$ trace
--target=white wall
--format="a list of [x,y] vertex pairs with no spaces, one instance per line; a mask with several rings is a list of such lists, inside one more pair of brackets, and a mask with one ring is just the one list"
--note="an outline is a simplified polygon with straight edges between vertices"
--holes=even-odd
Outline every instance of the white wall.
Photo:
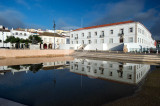
[[[87,44],[88,44],[88,40],[91,40],[92,44],[96,44],[94,42],[95,39],[97,39],[97,44],[101,44],[101,39],[104,39],[104,43],[109,43],[109,39],[112,38],[113,38],[113,43],[120,43],[119,38],[121,38],[117,35],[120,33],[120,29],[124,29],[124,43],[128,43],[128,39],[129,37],[133,37],[133,41],[135,41],[135,23],[131,23],[127,24],[124,24],[111,26],[103,27],[98,28],[88,29],[77,31],[73,31],[70,33],[71,41],[71,45],[73,40],[74,45],[75,43],[76,45],[76,41],[78,41],[78,44],[82,44],[82,40],[84,40],[84,43]],[[104,31],[104,38],[100,38],[100,35],[102,35],[102,31]],[[133,32],[131,32],[133,33],[129,32],[129,28],[133,27],[131,28],[133,28]],[[91,32],[91,38],[87,38],[89,32]],[[75,36],[76,38],[78,33],[78,39],[79,40],[75,40]],[[113,34],[110,34],[110,30],[113,30]],[[82,33],[84,33],[84,37],[82,37]],[[97,32],[97,35],[95,35],[95,32]],[[73,33],[73,38],[72,36]]]
[[60,44],[60,49],[65,49],[69,50],[70,49],[77,50],[77,48],[78,48],[82,45],[80,44]]

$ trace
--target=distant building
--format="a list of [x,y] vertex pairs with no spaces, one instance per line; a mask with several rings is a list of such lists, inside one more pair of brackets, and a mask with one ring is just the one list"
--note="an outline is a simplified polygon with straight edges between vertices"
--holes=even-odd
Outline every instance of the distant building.
[[5,28],[4,26],[0,25],[0,47],[11,47],[11,45],[12,44],[3,42],[6,40],[7,36],[11,36],[10,30],[6,29]]
[[0,28],[0,47],[4,47],[15,48],[24,48],[25,46],[25,44],[18,45],[16,44],[7,43],[3,42],[7,39],[7,36],[12,36],[17,37],[21,39],[21,38],[24,39],[29,39],[27,38],[31,35],[33,35],[33,33],[27,31],[27,29],[23,29],[19,28],[15,30],[13,28],[10,30],[7,29],[9,28],[5,28],[5,27],[1,25]]
[[42,43],[40,47],[42,48],[40,49],[59,49],[59,45],[61,44],[65,44],[66,42],[65,37],[58,35],[60,34],[54,33],[45,32],[43,33],[39,33],[39,35],[43,41],[43,45]]
[[75,31],[70,32],[70,45],[65,45],[61,47],[64,49],[74,49],[92,50],[115,50],[122,51],[124,50],[128,52],[133,51],[146,51],[146,50],[151,48],[155,48],[154,41],[150,32],[144,25],[138,22],[132,21],[124,21],[126,22],[121,22],[109,24],[95,26],[87,27],[82,28],[74,30]]

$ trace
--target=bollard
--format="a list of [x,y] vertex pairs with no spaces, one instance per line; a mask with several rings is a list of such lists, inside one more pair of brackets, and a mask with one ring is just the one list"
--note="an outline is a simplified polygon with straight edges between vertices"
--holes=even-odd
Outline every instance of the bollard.
[[157,53],[158,55],[158,51],[157,49]]

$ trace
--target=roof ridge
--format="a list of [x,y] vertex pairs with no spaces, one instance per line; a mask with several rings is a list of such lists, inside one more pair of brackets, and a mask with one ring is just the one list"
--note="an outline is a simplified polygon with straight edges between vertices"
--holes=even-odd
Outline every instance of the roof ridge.
[[126,21],[113,23],[100,25],[95,26],[85,27],[74,30],[72,31],[77,31],[87,29],[97,28],[101,27],[110,26],[123,24],[130,23],[132,23],[136,21],[128,20],[130,21]]

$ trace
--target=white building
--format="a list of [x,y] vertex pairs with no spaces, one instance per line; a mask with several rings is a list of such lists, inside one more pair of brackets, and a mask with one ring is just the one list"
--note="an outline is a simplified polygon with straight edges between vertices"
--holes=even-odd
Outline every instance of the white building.
[[[26,30],[19,29],[15,30],[13,28],[10,30],[9,31],[7,27],[7,29],[3,26],[4,27],[0,27],[0,47],[16,47],[16,44],[6,43],[3,42],[7,39],[7,36],[12,36],[17,37],[21,39],[21,38],[24,39],[29,39],[27,38],[31,35],[33,35],[33,33],[29,32]],[[18,46],[25,48],[23,47],[26,45],[22,44]]]
[[70,62],[70,72],[77,73],[75,74],[83,75],[87,76],[91,78],[101,79],[114,81],[123,83],[132,84],[136,84],[140,82],[146,76],[150,69],[150,65],[140,64],[124,63],[126,64],[116,62],[104,61],[95,60],[81,59],[75,59],[74,61]]
[[10,47],[12,45],[9,43],[4,43],[5,39],[6,41],[7,36],[11,36],[10,30],[6,30],[6,29],[2,27],[1,29],[0,27],[0,47]]
[[41,49],[54,49],[54,45],[56,50],[57,49],[58,49],[60,44],[66,44],[66,39],[65,41],[66,38],[57,34],[58,33],[51,33],[46,32],[42,33],[39,33],[39,35],[43,41],[43,44],[41,45]]
[[121,22],[109,24],[102,25],[96,26],[86,27],[78,29],[75,30],[70,33],[70,45],[62,45],[61,48],[64,49],[75,49],[94,50],[117,50],[121,51],[124,49],[129,52],[132,51],[143,51],[149,48],[155,48],[154,42],[155,42],[152,38],[152,36],[149,30],[142,24],[138,22],[132,21],[124,21],[126,22]]

